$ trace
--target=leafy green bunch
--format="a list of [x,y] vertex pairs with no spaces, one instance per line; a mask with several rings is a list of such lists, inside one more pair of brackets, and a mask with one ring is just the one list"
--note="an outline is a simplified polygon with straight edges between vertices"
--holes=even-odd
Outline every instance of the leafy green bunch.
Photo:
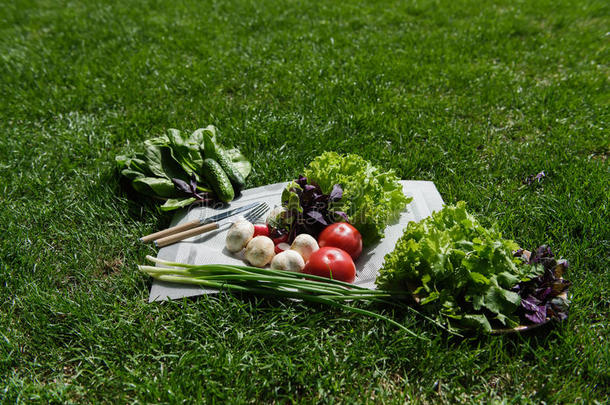
[[540,268],[525,265],[512,254],[519,248],[515,242],[503,238],[496,229],[483,227],[474,216],[468,213],[464,202],[459,202],[454,206],[447,206],[418,223],[410,222],[393,251],[387,255],[376,282],[379,289],[395,291],[410,291],[415,300],[425,312],[434,316],[442,323],[456,329],[476,329],[490,332],[494,323],[512,327],[519,325],[519,318],[516,313],[522,301],[518,293],[509,290],[518,283],[540,275]]
[[176,129],[169,129],[166,134],[143,141],[143,152],[117,156],[116,161],[121,175],[129,181],[134,190],[143,195],[164,201],[160,209],[164,211],[169,211],[190,205],[196,202],[206,202],[215,200],[215,196],[212,188],[205,178],[203,170],[205,140],[211,141],[215,148],[225,154],[236,169],[245,179],[251,171],[251,163],[236,149],[225,150],[218,142],[217,129],[211,125],[204,128],[200,128],[189,134]]
[[405,196],[398,178],[392,170],[384,171],[356,154],[341,155],[334,152],[325,152],[313,160],[305,170],[305,175],[310,183],[319,185],[324,194],[330,194],[337,183],[343,188],[343,194],[341,200],[341,210],[347,214],[351,224],[358,229],[362,236],[364,245],[368,245],[382,238],[386,226],[397,219],[411,199]]

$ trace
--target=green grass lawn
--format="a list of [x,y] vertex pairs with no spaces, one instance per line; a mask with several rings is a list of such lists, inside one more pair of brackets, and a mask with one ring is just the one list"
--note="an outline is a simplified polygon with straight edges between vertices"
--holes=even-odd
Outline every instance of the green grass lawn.
[[[610,8],[607,1],[490,1],[415,1],[280,2],[272,1],[148,1],[70,2],[66,1],[1,1],[0,28],[0,402],[190,402],[201,397],[211,402],[464,402],[604,402],[610,394],[610,215],[609,46]],[[239,146],[254,164],[248,187],[289,180],[311,159],[325,150],[358,153],[378,165],[395,169],[401,178],[434,181],[446,203],[464,200],[486,225],[496,222],[505,234],[527,248],[546,243],[571,262],[572,306],[569,321],[536,334],[458,339],[442,335],[410,314],[395,313],[394,318],[432,339],[431,343],[418,341],[383,322],[313,305],[229,294],[161,304],[147,304],[150,280],[135,268],[154,248],[138,243],[138,237],[168,225],[170,218],[129,199],[120,187],[113,157],[170,127],[190,130],[210,124],[219,126],[225,143]],[[547,176],[540,184],[523,187],[523,179],[544,170]]]

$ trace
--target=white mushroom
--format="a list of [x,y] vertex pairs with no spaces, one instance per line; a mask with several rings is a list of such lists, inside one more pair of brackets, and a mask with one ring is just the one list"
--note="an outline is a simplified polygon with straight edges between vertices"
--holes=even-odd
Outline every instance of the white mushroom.
[[226,239],[226,246],[228,251],[235,253],[241,251],[248,243],[252,238],[254,234],[254,225],[247,220],[243,219],[238,221],[234,223],[228,231]]
[[309,259],[309,258],[313,252],[319,249],[318,243],[315,238],[308,234],[298,234],[294,240],[291,246],[291,250],[298,252],[303,258],[306,263]]
[[269,237],[263,236],[258,236],[249,241],[245,251],[245,259],[252,265],[258,267],[263,267],[271,261],[275,253],[274,250],[274,243]]
[[293,250],[286,250],[274,256],[273,260],[272,260],[270,265],[271,269],[283,270],[296,272],[300,272],[304,267],[305,263],[301,255],[297,252]]

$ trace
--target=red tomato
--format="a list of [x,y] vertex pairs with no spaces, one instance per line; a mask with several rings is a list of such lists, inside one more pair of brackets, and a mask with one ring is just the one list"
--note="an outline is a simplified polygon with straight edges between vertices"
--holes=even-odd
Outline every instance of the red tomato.
[[318,242],[320,247],[328,246],[342,249],[345,251],[355,260],[359,257],[362,251],[362,237],[358,230],[350,224],[343,222],[328,225],[319,235]]
[[356,272],[354,263],[349,254],[342,249],[331,247],[323,247],[312,253],[302,272],[308,274],[324,277],[351,283],[355,280]]
[[254,224],[254,233],[253,237],[260,236],[265,236],[269,237],[269,229],[267,225],[265,224]]

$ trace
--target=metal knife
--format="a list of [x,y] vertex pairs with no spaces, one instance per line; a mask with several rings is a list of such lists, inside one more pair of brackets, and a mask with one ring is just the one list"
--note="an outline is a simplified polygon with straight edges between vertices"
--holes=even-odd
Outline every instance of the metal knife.
[[262,203],[259,202],[254,202],[216,215],[208,218],[193,220],[164,230],[141,237],[139,241],[148,242],[162,238],[206,224],[219,221],[220,220],[256,207]]
[[[229,213],[223,213],[209,218],[204,225],[199,226],[182,232],[158,239],[154,241],[155,246],[160,248],[180,241],[198,235],[217,229],[224,225],[232,223],[229,221],[222,221],[225,219],[235,214],[227,215]],[[246,213],[245,219],[251,222],[254,222],[262,216],[269,208],[266,203],[261,203]]]

